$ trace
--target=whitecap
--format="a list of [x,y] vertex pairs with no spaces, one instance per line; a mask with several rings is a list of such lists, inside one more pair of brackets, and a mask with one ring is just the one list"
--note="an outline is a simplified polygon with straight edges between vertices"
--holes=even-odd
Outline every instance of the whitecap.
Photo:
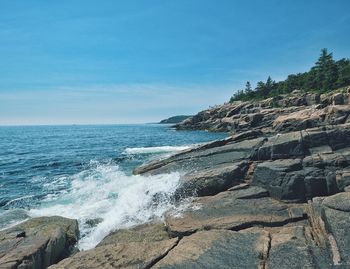
[[25,196],[24,196],[17,198],[11,200],[7,202],[4,206],[4,208],[5,208],[14,204],[22,203],[22,202],[26,200],[31,199],[36,196],[32,195],[27,195]]
[[140,147],[130,148],[126,148],[124,152],[126,154],[146,154],[159,153],[176,152],[189,149],[190,148],[192,147],[188,146],[160,146],[158,147]]

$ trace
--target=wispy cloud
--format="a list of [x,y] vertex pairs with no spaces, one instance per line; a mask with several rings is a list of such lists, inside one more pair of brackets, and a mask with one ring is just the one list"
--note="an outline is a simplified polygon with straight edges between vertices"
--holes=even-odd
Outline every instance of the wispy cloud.
[[231,85],[220,85],[203,86],[195,84],[177,85],[155,84],[114,84],[112,85],[92,85],[84,87],[80,87],[65,86],[44,90],[0,92],[0,97],[4,105],[0,107],[0,124],[20,124],[24,122],[47,123],[48,118],[54,119],[55,122],[66,123],[99,123],[138,122],[142,121],[146,122],[155,121],[177,114],[193,114],[212,105],[222,103],[228,100],[233,91]]

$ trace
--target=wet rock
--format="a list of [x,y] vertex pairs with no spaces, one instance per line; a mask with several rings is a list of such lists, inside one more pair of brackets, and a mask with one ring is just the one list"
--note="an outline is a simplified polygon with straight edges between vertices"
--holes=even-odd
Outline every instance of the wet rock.
[[34,218],[6,230],[0,231],[0,268],[46,268],[50,265],[57,262],[63,258],[67,257],[71,253],[76,242],[79,234],[77,221],[60,217],[42,217],[40,218]]
[[101,218],[96,218],[94,219],[90,219],[86,220],[85,224],[92,228],[92,227],[96,227],[97,225],[103,221],[103,219]]

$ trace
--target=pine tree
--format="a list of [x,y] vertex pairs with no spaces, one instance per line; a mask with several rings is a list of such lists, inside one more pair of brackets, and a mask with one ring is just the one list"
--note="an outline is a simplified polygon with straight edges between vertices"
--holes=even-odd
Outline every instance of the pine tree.
[[316,72],[316,87],[324,91],[334,89],[335,85],[335,83],[338,79],[337,74],[337,67],[333,59],[332,53],[328,53],[327,49],[325,48],[321,50],[321,54],[314,68],[313,68]]
[[252,88],[250,83],[248,80],[246,83],[245,92],[246,94],[250,94],[252,92]]

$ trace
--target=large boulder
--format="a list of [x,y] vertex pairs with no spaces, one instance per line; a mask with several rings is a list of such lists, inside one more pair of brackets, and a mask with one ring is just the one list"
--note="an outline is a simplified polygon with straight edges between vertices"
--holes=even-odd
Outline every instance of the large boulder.
[[73,251],[79,235],[78,225],[77,221],[61,217],[42,217],[31,219],[13,227],[0,232],[0,268],[9,268],[44,269],[66,257]]
[[337,93],[332,96],[332,101],[333,105],[343,105],[345,100],[345,98],[343,94],[341,93]]
[[176,194],[177,198],[192,196],[201,196],[214,195],[222,191],[224,191],[242,182],[245,176],[245,174],[248,168],[248,162],[239,162],[239,163],[219,165],[210,169],[204,169],[199,172],[191,172],[186,174],[183,178],[181,186],[177,189]]
[[273,123],[273,127],[275,131],[280,132],[296,131],[319,126],[322,121],[322,117],[324,117],[324,113],[322,110],[318,110],[313,107],[307,108],[285,115],[278,116]]

